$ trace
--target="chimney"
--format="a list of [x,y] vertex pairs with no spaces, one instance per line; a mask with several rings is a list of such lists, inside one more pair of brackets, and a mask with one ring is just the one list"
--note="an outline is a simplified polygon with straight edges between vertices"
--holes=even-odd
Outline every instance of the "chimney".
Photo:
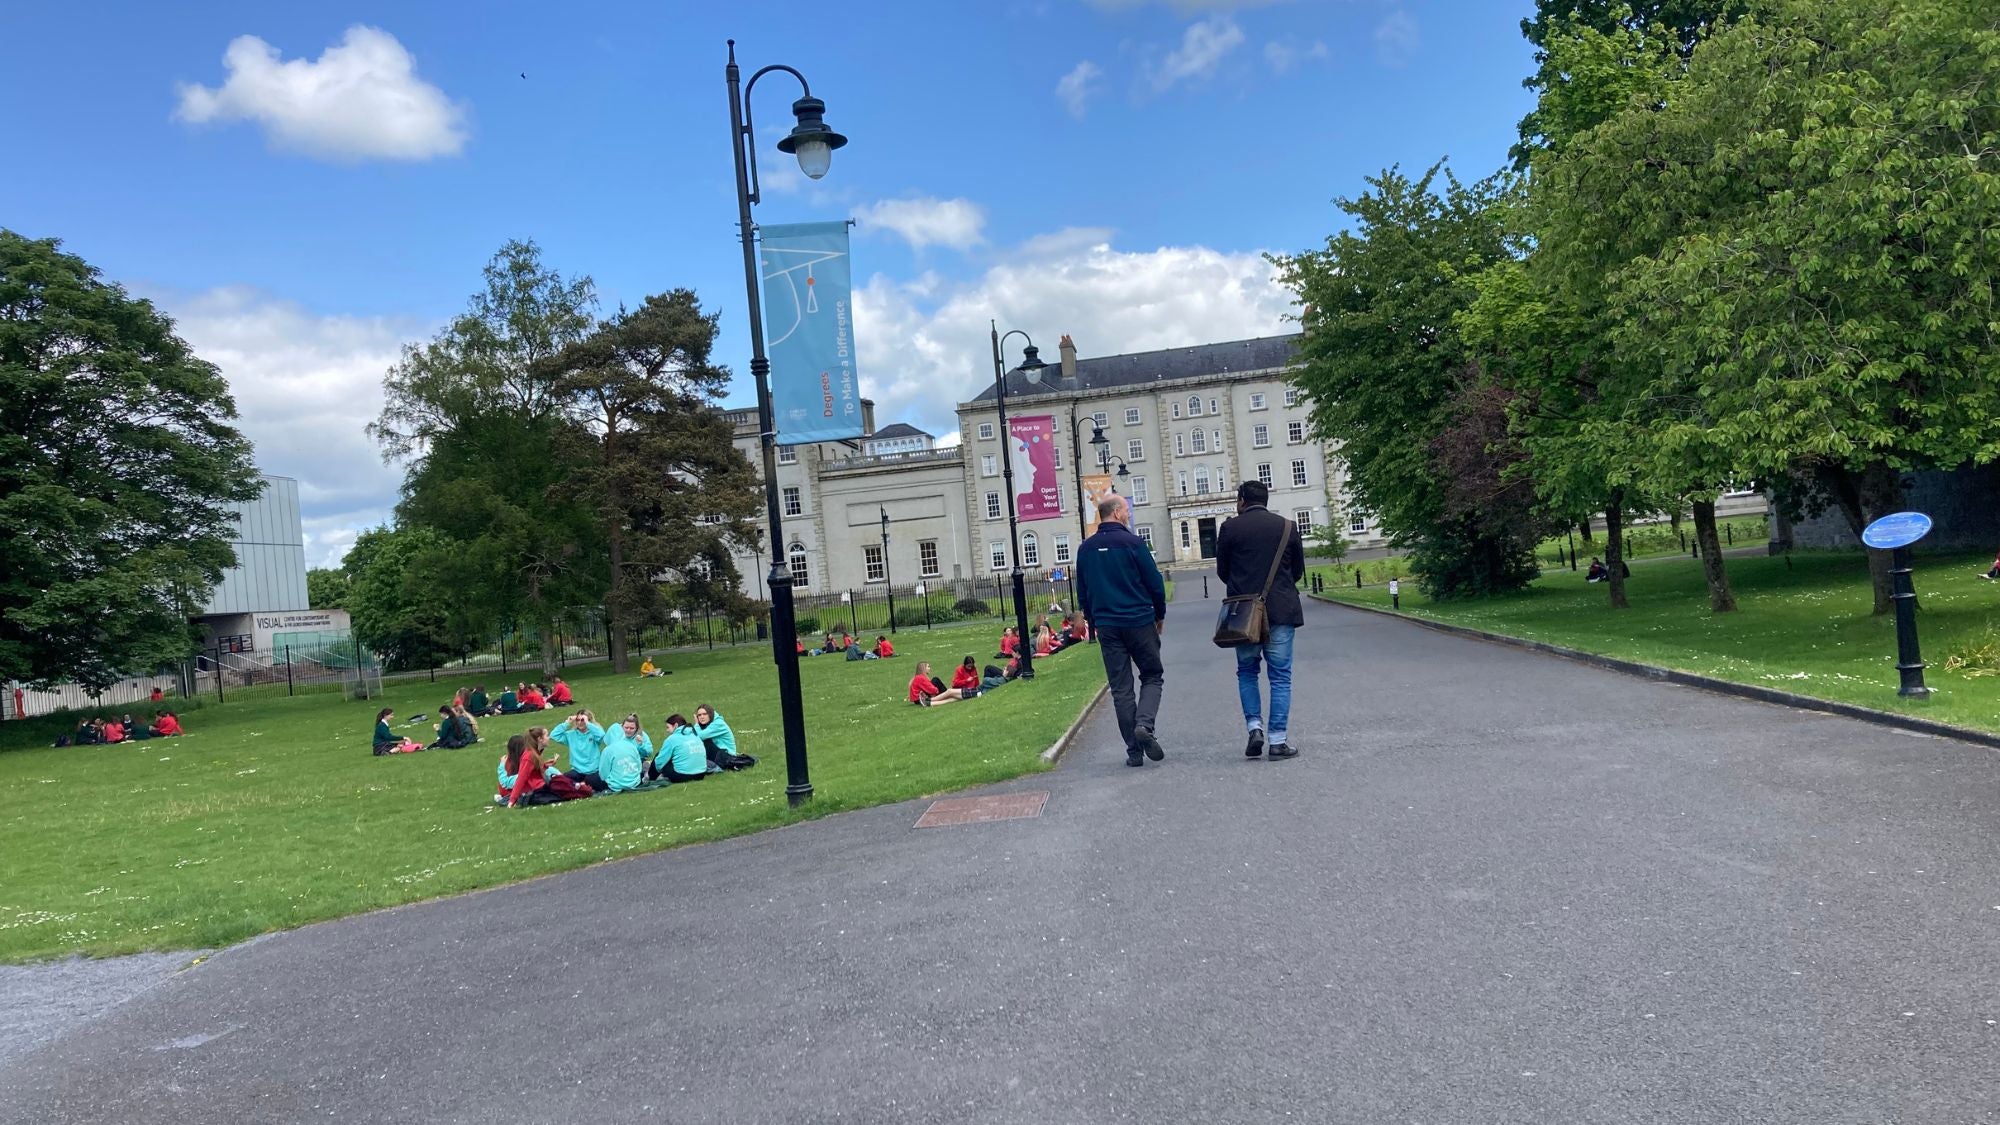
[[1060,365],[1061,377],[1066,382],[1071,383],[1075,382],[1077,355],[1076,348],[1070,335],[1064,333],[1059,342]]
[[875,432],[874,401],[865,397],[860,400],[863,436],[870,436]]

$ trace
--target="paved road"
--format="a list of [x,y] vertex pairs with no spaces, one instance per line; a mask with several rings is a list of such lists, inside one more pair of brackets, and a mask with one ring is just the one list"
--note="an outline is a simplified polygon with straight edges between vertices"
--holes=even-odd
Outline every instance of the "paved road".
[[0,1071],[0,1121],[59,1122],[949,1122],[1758,1123],[2000,1121],[2000,822],[2000,757],[1981,749],[1634,680],[1322,606],[1301,635],[1300,761],[1243,762],[1225,656],[1204,643],[1207,616],[1183,604],[1171,627],[1165,764],[1128,770],[1102,714],[1060,771],[1011,786],[1052,791],[1041,819],[911,831],[919,806],[894,806],[458,899],[325,924],[228,951]]

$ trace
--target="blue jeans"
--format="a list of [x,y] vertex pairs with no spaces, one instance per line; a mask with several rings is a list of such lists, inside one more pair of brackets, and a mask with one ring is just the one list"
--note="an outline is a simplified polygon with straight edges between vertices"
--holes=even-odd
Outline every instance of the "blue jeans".
[[[1246,723],[1252,730],[1267,726],[1269,742],[1277,744],[1286,742],[1291,698],[1291,675],[1295,627],[1290,625],[1271,625],[1268,639],[1264,644],[1236,647],[1239,695]],[[1259,677],[1260,664],[1268,667],[1270,710],[1268,725],[1264,722]]]

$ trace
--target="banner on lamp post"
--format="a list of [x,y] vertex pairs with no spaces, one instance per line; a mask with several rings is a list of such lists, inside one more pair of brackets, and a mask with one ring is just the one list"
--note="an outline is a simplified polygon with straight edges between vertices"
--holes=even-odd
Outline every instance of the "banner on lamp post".
[[1012,464],[1016,518],[1021,522],[1059,518],[1062,514],[1062,483],[1055,468],[1054,419],[1052,415],[1009,418],[1009,454]]
[[1082,483],[1086,536],[1095,533],[1099,521],[1097,507],[1098,501],[1112,493],[1112,477],[1107,474],[1090,474],[1082,476]]
[[777,441],[790,445],[859,437],[864,434],[852,326],[851,269],[846,221],[767,225],[760,228],[760,253],[766,346],[771,366],[770,384]]

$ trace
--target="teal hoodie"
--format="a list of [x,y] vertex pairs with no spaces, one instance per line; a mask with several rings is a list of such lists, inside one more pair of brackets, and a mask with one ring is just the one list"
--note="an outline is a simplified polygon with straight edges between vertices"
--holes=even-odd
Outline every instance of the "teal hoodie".
[[695,736],[702,740],[714,740],[719,751],[733,755],[737,753],[735,740],[732,731],[720,714],[712,714],[712,720],[707,726],[694,726]]
[[655,763],[657,768],[664,770],[670,766],[676,772],[687,775],[702,774],[708,769],[708,762],[704,746],[692,725],[683,725],[664,737],[659,748],[659,756]]
[[597,773],[599,769],[600,756],[606,743],[606,737],[603,728],[593,722],[587,722],[585,730],[579,731],[566,722],[551,730],[549,736],[551,742],[564,746],[567,750],[571,769],[581,774]]
[[608,733],[599,762],[599,772],[611,792],[631,791],[644,781],[643,763],[653,754],[650,738],[643,730],[634,737],[628,739],[621,723]]

